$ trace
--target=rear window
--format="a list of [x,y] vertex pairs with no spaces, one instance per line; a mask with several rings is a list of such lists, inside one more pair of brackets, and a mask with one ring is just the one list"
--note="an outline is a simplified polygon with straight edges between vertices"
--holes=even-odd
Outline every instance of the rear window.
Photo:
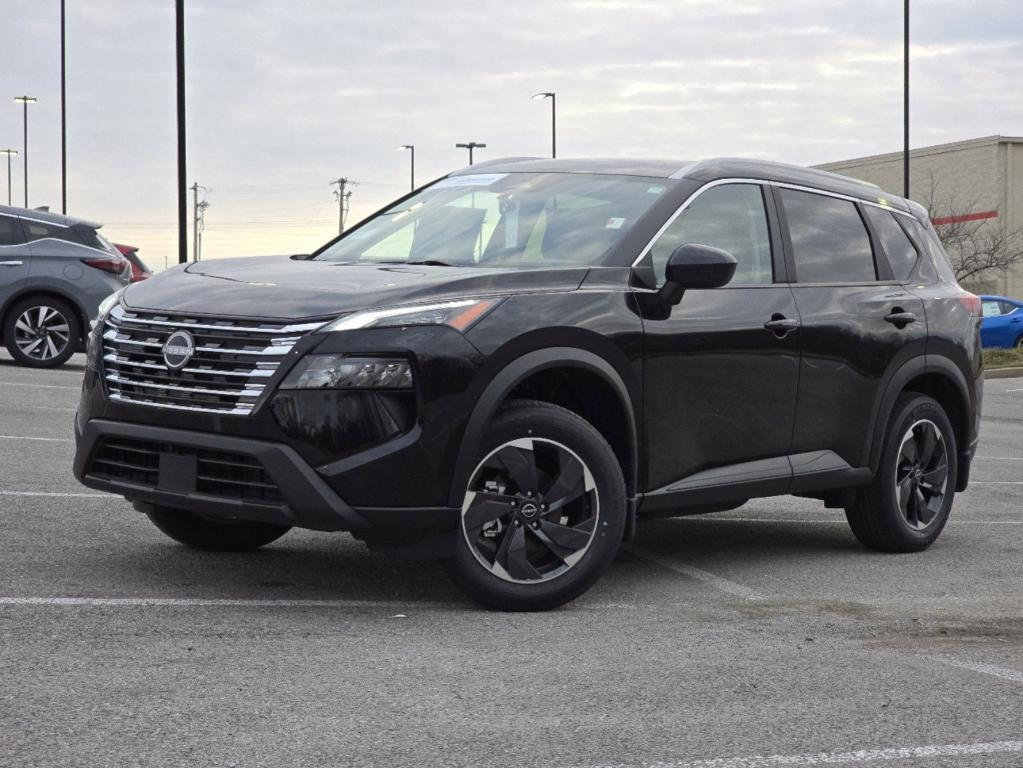
[[837,282],[860,283],[876,281],[876,274],[871,243],[867,230],[855,204],[849,201],[823,195],[782,188],[781,193],[789,231],[798,282]]
[[872,206],[865,206],[865,211],[871,223],[891,266],[896,280],[903,280],[909,277],[918,258],[918,253],[910,240],[891,212]]

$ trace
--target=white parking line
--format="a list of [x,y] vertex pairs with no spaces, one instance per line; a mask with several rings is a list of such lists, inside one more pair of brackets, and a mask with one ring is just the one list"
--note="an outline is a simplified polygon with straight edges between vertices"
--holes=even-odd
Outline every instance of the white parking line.
[[54,442],[73,442],[73,438],[52,438],[42,437],[22,436],[0,435],[0,440],[8,440]]
[[80,498],[98,498],[113,499],[118,497],[114,494],[98,493],[76,493],[54,492],[18,491],[0,490],[0,496],[39,497]]
[[1023,753],[1023,741],[1014,740],[983,743],[935,745],[911,747],[868,749],[845,752],[825,752],[789,755],[756,755],[744,757],[720,758],[693,761],[679,760],[657,761],[653,763],[609,763],[591,766],[587,768],[766,768],[812,766],[876,762],[925,758],[937,758],[1015,753]]
[[73,412],[78,409],[71,407],[39,406],[36,406],[17,404],[18,405],[8,406],[13,410],[37,410],[54,411]]
[[0,381],[0,386],[15,386],[36,388],[69,390],[80,391],[82,387],[78,386],[47,385],[25,382],[18,382]]
[[1012,457],[990,456],[980,455],[982,456],[975,456],[973,460],[978,460],[982,459],[987,460],[1012,461],[1023,461],[1023,457]]
[[359,608],[366,607],[405,608],[443,608],[458,607],[455,603],[418,602],[410,604],[381,600],[340,599],[336,600],[292,599],[172,598],[36,597],[0,597],[0,606],[98,607],[240,607],[280,607],[291,608],[300,607]]
[[[765,523],[772,524],[777,523],[792,524],[831,525],[846,526],[847,522],[843,520],[832,520],[781,518],[715,517],[708,515],[696,515],[677,518],[677,522],[726,522],[749,523]],[[962,524],[1001,524],[1018,525],[1023,524],[1023,519],[1017,520],[987,520],[965,519],[952,517],[949,523]]]
[[935,660],[950,666],[972,671],[1004,679],[1019,684],[1023,684],[1023,672],[982,662],[975,662],[965,661],[945,656],[933,656]]
[[723,592],[749,600],[758,600],[763,599],[763,595],[746,586],[698,568],[663,557],[639,547],[634,544],[628,543],[622,545],[622,549],[637,557],[648,561],[693,579],[697,580]]

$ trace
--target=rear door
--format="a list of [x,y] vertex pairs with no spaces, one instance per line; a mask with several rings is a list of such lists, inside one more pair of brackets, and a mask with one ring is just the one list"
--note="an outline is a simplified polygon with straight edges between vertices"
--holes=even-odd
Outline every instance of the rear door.
[[19,291],[21,283],[29,276],[30,262],[29,249],[25,239],[19,219],[13,216],[0,214],[0,308]]
[[[784,277],[781,243],[769,188],[756,182],[730,182],[702,188],[658,237],[643,258],[650,259],[659,285],[663,284],[667,258],[680,244],[696,243],[725,249],[738,260],[737,270],[731,282],[722,288],[689,290],[667,316],[645,317],[644,413],[647,465],[646,490],[661,491],[645,497],[644,510],[659,503],[667,509],[682,503],[713,503],[732,493],[741,499],[757,481],[773,486],[759,486],[758,493],[784,492],[789,478],[789,454],[795,407],[799,358],[796,304]],[[708,485],[718,486],[718,492],[707,493]],[[764,326],[781,319],[785,325]]]
[[[792,449],[793,454],[830,450],[851,467],[867,467],[873,420],[887,376],[908,359],[924,353],[927,333],[923,302],[904,288],[896,278],[895,270],[908,273],[916,259],[916,250],[889,210],[838,196],[778,185],[774,189],[782,221],[789,272],[795,276],[792,286],[801,321],[802,358]],[[892,258],[887,257],[881,240],[886,242]]]

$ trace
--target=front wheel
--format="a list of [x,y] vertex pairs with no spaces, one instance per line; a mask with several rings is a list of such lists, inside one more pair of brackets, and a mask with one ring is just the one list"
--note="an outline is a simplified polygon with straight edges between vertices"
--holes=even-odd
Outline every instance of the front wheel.
[[277,540],[290,530],[290,526],[251,521],[216,520],[187,511],[158,506],[145,508],[145,514],[158,529],[171,538],[192,548],[211,551],[240,552],[251,551]]
[[81,335],[80,325],[76,311],[66,302],[45,296],[26,298],[18,302],[7,315],[3,330],[4,342],[11,356],[18,362],[27,366],[39,368],[52,368],[62,365],[72,356]]
[[955,433],[945,412],[939,403],[929,396],[908,392],[897,399],[888,423],[878,472],[871,484],[857,490],[854,504],[846,510],[847,519],[855,536],[867,547],[890,552],[913,552],[926,548],[936,540],[948,520],[954,496],[957,476],[957,451]]
[[455,584],[477,601],[489,607],[511,611],[545,610],[559,606],[584,593],[611,565],[622,539],[626,518],[626,493],[622,470],[612,449],[593,426],[572,412],[552,404],[533,401],[513,401],[502,409],[486,435],[479,460],[466,487],[454,555],[443,564]]

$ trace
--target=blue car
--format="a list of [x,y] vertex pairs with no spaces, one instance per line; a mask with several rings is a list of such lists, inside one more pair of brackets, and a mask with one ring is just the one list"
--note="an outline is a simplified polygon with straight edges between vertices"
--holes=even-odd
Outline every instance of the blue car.
[[1017,348],[1023,350],[1023,301],[1000,296],[982,295],[983,319],[981,329],[981,340],[983,348]]

